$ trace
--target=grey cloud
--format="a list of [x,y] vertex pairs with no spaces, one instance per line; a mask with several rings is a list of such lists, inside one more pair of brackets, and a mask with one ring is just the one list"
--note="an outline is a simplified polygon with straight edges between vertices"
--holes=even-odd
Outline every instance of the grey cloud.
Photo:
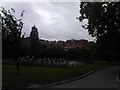
[[93,40],[95,38],[91,38],[88,34],[89,33],[80,26],[84,23],[82,23],[77,20],[76,17],[79,16],[79,3],[75,2],[12,2],[10,3],[2,3],[3,7],[7,8],[5,9],[10,9],[11,7],[15,9],[17,14],[16,15],[18,18],[19,16],[21,11],[23,10],[27,11],[24,14],[23,19],[24,23],[24,27],[22,32],[24,33],[25,32],[27,37],[28,35],[29,37],[30,30],[31,32],[31,27],[35,24],[39,31],[40,38],[44,39],[53,40],[58,40],[77,39],[81,39],[81,38],[89,40]]

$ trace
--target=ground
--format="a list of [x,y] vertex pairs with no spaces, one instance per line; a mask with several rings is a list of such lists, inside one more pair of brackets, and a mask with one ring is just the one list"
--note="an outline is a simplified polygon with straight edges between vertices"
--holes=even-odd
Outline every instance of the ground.
[[3,65],[2,68],[2,76],[3,74],[2,80],[3,88],[18,88],[20,86],[22,88],[24,88],[30,86],[32,84],[37,84],[42,85],[54,82],[65,80],[71,78],[75,78],[73,77],[79,76],[90,71],[90,70],[94,70],[98,68],[112,66],[105,62],[104,63],[98,62],[97,62],[93,64],[86,64],[88,65],[81,66],[77,68],[60,68],[44,67],[40,67],[36,66],[38,67],[26,66],[20,66],[20,75],[17,75],[15,65]]
[[118,82],[116,78],[117,75],[120,70],[120,66],[115,66],[113,67],[107,68],[96,72],[90,75],[78,80],[63,84],[59,85],[52,86],[49,88],[118,88]]

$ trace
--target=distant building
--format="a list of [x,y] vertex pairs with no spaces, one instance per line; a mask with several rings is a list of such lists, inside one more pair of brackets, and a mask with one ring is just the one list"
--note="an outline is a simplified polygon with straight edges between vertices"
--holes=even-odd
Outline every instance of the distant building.
[[[40,45],[41,45],[45,46],[44,45],[48,48],[55,47],[62,47],[66,49],[75,48],[87,48],[91,45],[96,44],[94,42],[90,42],[86,40],[81,39],[83,40],[77,40],[71,39],[73,40],[59,41],[52,41],[44,40],[40,39],[39,41]],[[21,42],[21,46],[22,45],[25,47],[30,48],[30,37],[26,37],[28,38],[22,38]]]

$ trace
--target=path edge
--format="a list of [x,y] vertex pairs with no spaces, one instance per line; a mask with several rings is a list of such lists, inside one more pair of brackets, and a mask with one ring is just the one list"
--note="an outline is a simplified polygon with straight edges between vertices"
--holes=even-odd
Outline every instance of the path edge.
[[118,90],[120,90],[120,79],[118,78],[120,75],[120,73],[118,73],[116,77],[117,82],[118,86]]
[[48,87],[57,85],[62,84],[73,81],[83,78],[93,73],[103,69],[111,67],[112,66],[107,66],[109,67],[104,67],[93,70],[90,71],[86,73],[81,75],[81,76],[69,79],[61,81],[48,84],[44,85],[37,85],[33,87],[32,86],[26,87],[26,89],[31,88],[50,88]]

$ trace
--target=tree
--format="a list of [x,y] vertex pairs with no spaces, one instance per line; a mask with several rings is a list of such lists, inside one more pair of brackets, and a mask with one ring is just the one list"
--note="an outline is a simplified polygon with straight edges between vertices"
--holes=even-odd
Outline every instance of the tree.
[[111,62],[111,58],[120,58],[119,56],[120,50],[120,46],[119,48],[120,44],[120,2],[90,2],[81,2],[80,6],[81,10],[80,8],[80,14],[81,14],[78,19],[82,22],[83,21],[86,19],[88,20],[87,24],[85,24],[84,23],[83,28],[87,29],[89,33],[92,37],[96,37],[97,53],[101,53],[101,57],[105,57],[105,58],[109,59],[110,63]]
[[30,38],[35,41],[39,40],[38,30],[35,25],[32,27],[32,30],[30,34]]
[[13,13],[15,13],[15,11],[12,7],[11,10],[7,10],[9,11],[5,10],[2,6],[1,10],[2,8],[1,12],[2,20],[2,42],[3,46],[2,44],[3,52],[3,56],[6,56],[6,52],[7,54],[7,55],[11,56],[15,58],[15,62],[17,70],[18,75],[19,73],[19,68],[17,59],[19,55],[19,44],[21,37],[21,31],[23,27],[22,16],[23,18],[24,9],[21,13],[20,19],[17,19],[14,15]]
[[36,56],[37,54],[38,47],[38,43],[39,37],[38,30],[35,25],[32,27],[32,31],[30,32],[30,36],[31,42],[30,40],[31,53],[32,56]]

